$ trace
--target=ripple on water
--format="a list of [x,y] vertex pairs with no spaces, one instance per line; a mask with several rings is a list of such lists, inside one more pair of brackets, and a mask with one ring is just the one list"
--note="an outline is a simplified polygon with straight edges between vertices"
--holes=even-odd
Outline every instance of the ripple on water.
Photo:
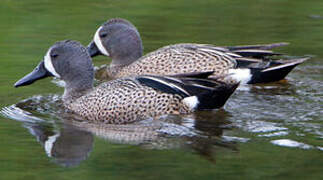
[[0,114],[1,114],[5,117],[16,120],[16,121],[27,122],[33,123],[45,121],[43,119],[33,116],[32,116],[30,112],[26,111],[23,110],[17,107],[15,106],[17,105],[10,105],[12,106],[2,108],[1,112],[0,110]]
[[222,136],[222,137],[224,141],[233,142],[240,142],[245,143],[249,141],[251,139],[249,138],[236,137],[232,136]]
[[278,123],[269,122],[263,121],[248,121],[240,125],[243,130],[254,133],[266,133],[276,131],[288,130],[287,129],[286,127],[282,127],[278,125]]
[[287,131],[281,131],[272,133],[262,134],[258,135],[258,137],[272,137],[281,136],[285,136],[289,134]]
[[21,101],[17,103],[7,107],[3,107],[0,112],[0,115],[2,115],[7,118],[8,118],[25,123],[33,123],[52,122],[56,119],[58,119],[58,115],[65,111],[62,107],[61,98],[59,95],[53,94],[49,94],[51,95],[44,96],[40,95],[36,95]]
[[312,149],[313,147],[313,146],[303,143],[288,139],[281,139],[277,140],[274,140],[270,141],[272,144],[285,147],[297,148],[306,149]]
[[[256,137],[263,138],[292,135],[301,136],[305,138],[314,135],[318,138],[323,138],[323,127],[321,122],[323,115],[322,96],[323,98],[323,85],[320,79],[323,66],[306,66],[304,72],[293,73],[288,77],[289,81],[273,83],[264,85],[255,85],[248,88],[240,88],[229,101],[227,105],[227,110],[231,112],[233,116],[228,119],[237,127],[247,132],[256,134]],[[282,144],[288,144],[288,141],[281,141]],[[304,146],[305,147],[315,147],[311,145]],[[296,144],[290,143],[291,146]],[[299,68],[294,70],[296,71],[300,69]]]

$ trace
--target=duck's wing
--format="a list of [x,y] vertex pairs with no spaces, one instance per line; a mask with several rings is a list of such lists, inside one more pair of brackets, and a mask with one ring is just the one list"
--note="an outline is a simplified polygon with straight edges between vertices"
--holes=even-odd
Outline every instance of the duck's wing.
[[248,50],[252,49],[265,50],[269,50],[275,48],[289,45],[289,43],[287,42],[280,42],[278,43],[264,44],[250,45],[246,45],[230,46],[226,46],[225,48],[229,49],[231,51],[236,51],[250,49]]
[[211,109],[218,108],[222,107],[235,90],[239,84],[239,81],[231,84],[224,83],[213,79],[201,78],[182,77],[156,76],[139,76],[135,78],[142,84],[166,93],[177,94],[183,98],[183,102],[188,104],[192,107],[203,110],[204,109]]
[[[169,61],[174,64],[176,60],[182,62],[189,63],[192,58],[195,62],[200,64],[203,63],[203,58],[210,62],[215,60],[218,61],[219,66],[213,66],[213,68],[222,69],[228,69],[238,67],[243,67],[252,63],[257,63],[270,60],[272,56],[284,55],[281,53],[275,52],[271,50],[271,49],[288,45],[288,43],[284,42],[279,43],[252,45],[226,46],[217,46],[209,44],[184,43],[165,46],[142,57],[138,60],[144,62],[146,61],[152,63],[159,58],[165,61]],[[177,74],[182,72],[174,72]],[[203,71],[207,71],[204,68]]]
[[144,69],[143,73],[138,74],[161,74],[159,75],[173,74],[171,75],[177,74],[194,72],[203,71],[211,71],[218,70],[214,73],[220,74],[225,73],[225,71],[236,66],[236,62],[235,57],[242,57],[235,53],[231,52],[224,48],[210,45],[202,44],[176,44],[163,47],[147,54],[139,59],[131,65],[132,67],[127,68],[127,71],[134,69]]

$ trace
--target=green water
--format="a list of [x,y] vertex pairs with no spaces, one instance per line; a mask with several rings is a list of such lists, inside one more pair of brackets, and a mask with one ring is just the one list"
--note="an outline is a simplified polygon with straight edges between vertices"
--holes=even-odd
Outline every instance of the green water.
[[[96,0],[65,1],[13,0],[0,0],[0,107],[6,110],[7,116],[0,116],[0,179],[216,179],[323,179],[323,114],[322,97],[323,63],[323,1],[313,0],[246,0],[242,1],[216,0],[199,1],[187,0],[162,1]],[[86,45],[91,39],[97,27],[106,20],[115,17],[127,18],[136,25],[141,34],[146,53],[164,45],[183,42],[193,42],[223,45],[232,45],[283,42],[291,42],[289,46],[277,49],[281,52],[297,56],[314,55],[312,59],[296,68],[288,77],[288,83],[275,83],[264,86],[250,86],[237,91],[228,102],[224,111],[208,112],[185,118],[169,118],[164,135],[133,142],[120,142],[109,136],[109,132],[86,128],[81,129],[68,125],[56,115],[60,112],[55,107],[57,96],[64,91],[49,79],[43,80],[24,88],[13,89],[14,82],[32,70],[52,44],[58,40],[69,39],[77,40]],[[45,137],[54,137],[55,133],[60,133],[60,143],[55,155],[47,155]],[[272,144],[275,140],[286,139],[304,143],[291,148]],[[28,98],[21,106],[30,108],[22,112],[13,105]],[[95,58],[95,66],[107,63],[106,57]],[[177,134],[166,136],[176,130]]]

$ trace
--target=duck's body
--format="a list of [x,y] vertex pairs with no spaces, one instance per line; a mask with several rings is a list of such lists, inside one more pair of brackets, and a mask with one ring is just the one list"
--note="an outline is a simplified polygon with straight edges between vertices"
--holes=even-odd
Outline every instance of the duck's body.
[[85,119],[98,122],[117,124],[122,124],[150,117],[154,117],[165,114],[184,114],[193,112],[194,110],[182,102],[184,98],[177,94],[165,93],[163,92],[141,83],[137,80],[145,77],[138,77],[136,78],[129,78],[119,79],[101,84],[92,91],[77,99],[71,103],[67,104],[68,109]]
[[107,74],[111,79],[134,75],[150,74],[155,75],[169,75],[183,73],[188,73],[204,71],[214,71],[213,77],[219,77],[231,74],[243,83],[250,84],[276,81],[282,79],[296,66],[308,59],[302,58],[286,61],[274,61],[267,58],[268,56],[279,55],[268,49],[285,45],[288,43],[281,43],[262,45],[219,47],[213,45],[205,44],[187,43],[171,45],[163,47],[142,57],[143,51],[142,42],[138,31],[129,21],[117,18],[118,19],[112,19],[102,25],[97,31],[94,37],[94,41],[87,47],[92,57],[101,54],[112,57],[112,62],[107,68]]
[[228,74],[228,70],[233,68],[236,66],[236,62],[229,54],[223,53],[221,48],[217,48],[206,45],[198,44],[177,44],[164,47],[150,53],[142,57],[130,64],[126,66],[111,65],[107,68],[107,72],[110,77],[117,78],[123,77],[131,75],[153,74],[164,75],[171,75],[188,73],[197,72],[205,72],[214,71],[213,76],[222,76]]
[[[128,123],[142,119],[168,114],[183,114],[190,113],[196,110],[211,109],[222,107],[237,87],[238,83],[227,84],[208,79],[181,77],[139,76],[123,78],[103,83],[97,87],[93,88],[93,69],[89,55],[84,47],[76,41],[63,41],[55,44],[48,51],[43,61],[35,68],[33,72],[27,75],[16,83],[15,87],[26,85],[30,84],[37,80],[47,76],[55,76],[65,81],[66,85],[63,97],[63,101],[66,108],[80,118],[93,122],[116,124],[121,124]],[[206,78],[211,72],[199,73],[193,75]]]

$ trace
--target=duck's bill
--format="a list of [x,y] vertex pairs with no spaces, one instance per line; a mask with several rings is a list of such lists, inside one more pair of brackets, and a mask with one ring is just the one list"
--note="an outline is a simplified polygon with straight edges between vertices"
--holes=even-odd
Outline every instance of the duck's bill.
[[94,57],[99,55],[103,55],[100,51],[96,45],[94,41],[93,41],[88,45],[87,49],[90,56],[90,57]]
[[41,79],[45,78],[49,76],[54,76],[48,71],[47,70],[44,65],[44,61],[41,61],[33,71],[25,76],[14,84],[14,87],[25,86],[31,84],[36,81],[40,79]]

